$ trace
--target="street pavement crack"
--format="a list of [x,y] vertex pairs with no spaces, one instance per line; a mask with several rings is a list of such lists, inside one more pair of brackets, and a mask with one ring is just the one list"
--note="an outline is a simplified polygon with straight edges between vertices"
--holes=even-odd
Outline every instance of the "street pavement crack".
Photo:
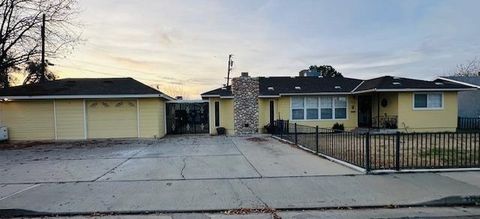
[[251,189],[242,179],[238,180],[240,181],[242,185],[243,185],[251,192],[253,196],[263,204],[265,208],[270,208],[267,203],[262,200],[253,190],[254,189]]
[[186,161],[187,157],[185,157],[181,160],[183,161],[183,166],[180,173],[183,179],[185,179],[184,172],[183,174],[185,167],[186,169]]

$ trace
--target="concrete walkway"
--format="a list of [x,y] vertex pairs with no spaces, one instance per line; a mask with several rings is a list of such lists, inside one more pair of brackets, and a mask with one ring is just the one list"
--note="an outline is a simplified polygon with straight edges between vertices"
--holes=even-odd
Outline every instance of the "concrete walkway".
[[253,139],[197,136],[178,138],[166,138],[159,141],[139,141],[111,146],[97,147],[90,146],[69,148],[63,146],[18,150],[8,150],[0,152],[0,208],[4,213],[9,209],[18,209],[13,212],[24,212],[72,214],[90,212],[118,212],[129,213],[156,212],[215,211],[231,209],[249,208],[302,209],[402,205],[457,204],[477,202],[480,195],[479,172],[429,173],[377,175],[363,175],[350,169],[315,156],[298,149],[269,138],[257,138]]

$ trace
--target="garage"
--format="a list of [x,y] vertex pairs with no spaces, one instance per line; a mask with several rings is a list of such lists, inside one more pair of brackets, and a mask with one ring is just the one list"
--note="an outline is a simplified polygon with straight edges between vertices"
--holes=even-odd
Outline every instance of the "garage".
[[0,127],[7,127],[9,140],[66,140],[112,138],[161,138],[166,134],[165,113],[166,102],[174,99],[161,92],[131,78],[84,78],[80,79],[63,79],[36,84],[18,86],[2,90],[0,98]]
[[88,138],[132,138],[138,136],[138,118],[137,101],[134,99],[130,100],[125,99],[121,100],[89,100],[86,102],[87,112],[87,128]]

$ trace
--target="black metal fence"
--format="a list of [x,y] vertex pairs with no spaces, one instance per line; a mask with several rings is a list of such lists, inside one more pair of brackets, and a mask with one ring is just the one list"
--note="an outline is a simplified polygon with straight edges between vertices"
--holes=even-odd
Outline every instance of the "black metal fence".
[[459,117],[458,117],[458,129],[463,130],[480,130],[480,118]]
[[476,131],[455,132],[413,133],[364,133],[339,130],[326,129],[301,125],[283,120],[273,122],[274,123],[270,130],[273,135],[301,146],[316,154],[325,155],[362,168],[367,171],[376,170],[428,169],[457,168],[471,168],[480,167],[480,132]]

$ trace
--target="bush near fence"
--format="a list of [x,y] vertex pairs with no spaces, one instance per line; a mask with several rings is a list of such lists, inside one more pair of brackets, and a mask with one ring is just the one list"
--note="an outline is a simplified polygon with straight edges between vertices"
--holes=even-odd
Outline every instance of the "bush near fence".
[[401,133],[399,132],[391,134],[361,133],[346,131],[327,129],[300,125],[286,121],[279,120],[274,122],[272,130],[274,135],[280,138],[302,146],[313,152],[340,160],[365,169],[366,171],[375,170],[427,169],[458,168],[467,168],[480,167],[480,132],[476,131],[458,132],[412,133]]

